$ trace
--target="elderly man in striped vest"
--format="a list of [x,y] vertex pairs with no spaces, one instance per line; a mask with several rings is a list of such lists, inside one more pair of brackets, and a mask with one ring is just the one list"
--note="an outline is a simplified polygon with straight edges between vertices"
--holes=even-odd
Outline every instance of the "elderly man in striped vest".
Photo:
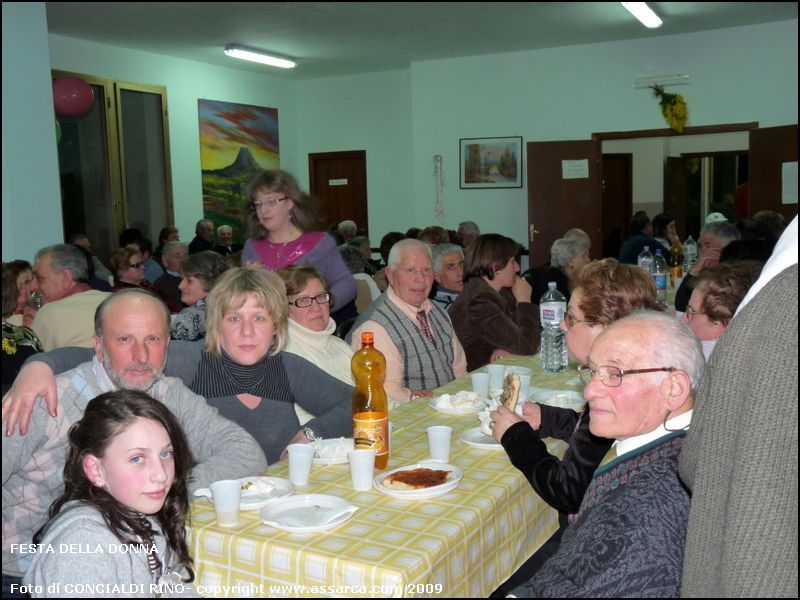
[[370,331],[374,333],[375,347],[383,353],[387,362],[386,392],[392,402],[401,403],[413,398],[432,395],[432,390],[466,374],[466,356],[447,313],[428,299],[434,279],[431,249],[426,244],[414,239],[405,239],[394,245],[390,252],[386,271],[390,286],[384,294],[364,311],[356,322],[349,336],[353,349],[361,348],[361,332]]

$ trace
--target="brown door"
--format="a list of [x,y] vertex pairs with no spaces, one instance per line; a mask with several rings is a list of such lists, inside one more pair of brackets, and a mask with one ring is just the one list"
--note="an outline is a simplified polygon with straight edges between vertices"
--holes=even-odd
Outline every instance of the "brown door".
[[601,206],[602,218],[601,238],[604,246],[593,248],[592,258],[609,257],[618,258],[622,241],[628,236],[627,228],[631,217],[632,203],[632,154],[628,153],[620,154],[602,154],[602,161]]
[[311,194],[321,200],[323,225],[326,227],[344,220],[353,220],[357,226],[359,235],[368,235],[368,229],[366,162],[366,151],[352,151],[309,154],[309,177]]
[[781,192],[782,186],[782,163],[797,161],[798,125],[783,126],[751,130],[749,141],[749,167],[748,214],[752,215],[758,211],[767,209],[777,211],[790,220],[798,211],[798,204],[782,204]]
[[600,162],[600,142],[595,140],[580,141],[528,142],[527,149],[529,235],[530,267],[535,268],[548,262],[551,244],[569,229],[576,227],[584,229],[592,239],[592,254],[597,254],[601,244],[601,222],[599,176]]

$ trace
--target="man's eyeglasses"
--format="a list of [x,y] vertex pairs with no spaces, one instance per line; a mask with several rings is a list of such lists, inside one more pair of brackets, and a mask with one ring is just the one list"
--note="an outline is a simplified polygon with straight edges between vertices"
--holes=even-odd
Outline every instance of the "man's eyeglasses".
[[302,296],[293,301],[289,302],[290,305],[294,305],[298,308],[306,308],[311,306],[313,302],[321,305],[330,303],[330,293],[321,293],[316,296],[312,297],[308,296]]
[[623,377],[627,375],[639,374],[657,372],[671,372],[679,370],[673,367],[666,367],[639,369],[622,370],[614,366],[600,366],[595,369],[593,369],[587,365],[580,365],[578,368],[579,377],[584,384],[588,384],[595,374],[599,376],[601,383],[607,387],[617,387],[621,385]]
[[575,318],[568,310],[564,315],[564,321],[568,330],[572,328],[577,324],[580,323],[586,323],[592,325],[593,323],[587,320],[582,320]]
[[269,198],[264,200],[251,202],[251,208],[256,211],[270,207],[270,208],[276,206],[278,203],[288,199],[289,198],[285,196],[278,198]]

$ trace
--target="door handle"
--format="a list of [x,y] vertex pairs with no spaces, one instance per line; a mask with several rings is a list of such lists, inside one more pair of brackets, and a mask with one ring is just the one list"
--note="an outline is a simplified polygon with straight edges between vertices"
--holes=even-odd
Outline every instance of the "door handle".
[[535,234],[536,234],[540,233],[535,228],[533,223],[529,224],[529,242],[532,243],[534,242]]

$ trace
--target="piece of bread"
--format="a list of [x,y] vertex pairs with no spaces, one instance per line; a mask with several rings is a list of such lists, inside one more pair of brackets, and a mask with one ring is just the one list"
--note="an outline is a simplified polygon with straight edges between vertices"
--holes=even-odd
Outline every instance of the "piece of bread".
[[519,376],[513,372],[509,372],[506,376],[500,402],[510,411],[514,413],[518,400],[521,386]]
[[442,470],[437,470],[426,468],[417,468],[395,472],[389,475],[384,478],[382,484],[387,488],[397,490],[407,490],[424,489],[441,485],[451,479],[453,475],[452,471]]

